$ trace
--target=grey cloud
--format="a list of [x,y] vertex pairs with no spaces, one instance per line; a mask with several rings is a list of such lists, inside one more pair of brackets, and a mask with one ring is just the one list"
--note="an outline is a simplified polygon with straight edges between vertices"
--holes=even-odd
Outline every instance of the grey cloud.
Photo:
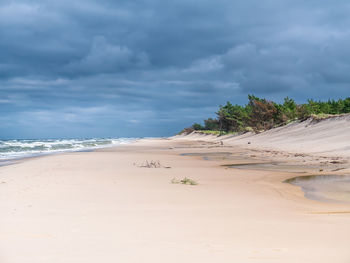
[[106,41],[105,37],[100,36],[93,39],[91,47],[87,55],[79,60],[70,62],[65,69],[66,72],[70,72],[87,74],[112,73],[123,71],[130,69],[137,69],[145,67],[149,64],[147,54],[143,52],[137,53],[134,52],[127,47],[120,46],[111,44]]
[[[194,0],[164,1],[159,0],[111,1],[87,0],[83,1],[3,0],[0,4],[0,109],[3,121],[19,119],[0,128],[0,137],[31,136],[42,125],[49,119],[57,119],[62,128],[68,122],[74,134],[101,136],[114,129],[117,135],[124,134],[121,125],[139,131],[141,135],[167,135],[208,116],[213,116],[217,106],[229,100],[240,104],[245,103],[247,94],[251,93],[277,100],[287,95],[303,102],[306,98],[325,99],[349,96],[350,40],[350,4],[346,1],[304,1],[300,0],[240,1],[219,0],[214,2],[207,0],[199,2]],[[90,114],[77,109],[107,109]],[[83,122],[69,120],[81,114]],[[32,126],[25,121],[32,120]],[[44,126],[49,130],[51,125]]]

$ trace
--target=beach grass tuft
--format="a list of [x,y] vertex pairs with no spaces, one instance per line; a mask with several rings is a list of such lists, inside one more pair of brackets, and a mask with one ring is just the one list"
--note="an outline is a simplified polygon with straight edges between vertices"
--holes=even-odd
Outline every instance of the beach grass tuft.
[[175,178],[174,177],[171,181],[172,184],[178,184],[193,185],[198,185],[198,183],[194,180],[186,177],[181,180],[179,180]]

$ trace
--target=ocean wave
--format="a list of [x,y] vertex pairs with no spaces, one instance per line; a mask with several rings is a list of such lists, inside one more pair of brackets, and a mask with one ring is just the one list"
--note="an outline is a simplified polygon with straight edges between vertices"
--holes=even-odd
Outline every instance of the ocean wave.
[[29,157],[44,154],[59,152],[68,152],[75,151],[92,150],[94,149],[129,143],[135,140],[135,138],[94,138],[92,139],[66,139],[58,140],[60,139],[52,140],[0,140],[0,160],[9,160],[24,157]]

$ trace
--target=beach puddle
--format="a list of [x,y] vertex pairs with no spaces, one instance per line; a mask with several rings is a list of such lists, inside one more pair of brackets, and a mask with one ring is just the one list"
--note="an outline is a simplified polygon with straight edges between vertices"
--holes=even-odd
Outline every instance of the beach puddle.
[[283,172],[298,173],[303,173],[307,172],[305,170],[311,167],[306,167],[298,165],[292,165],[275,162],[251,162],[249,163],[242,163],[230,164],[222,165],[225,167],[238,169],[255,170],[277,171]]
[[205,160],[217,160],[228,159],[233,154],[229,152],[208,152],[206,153],[182,153],[181,156],[197,156],[201,157]]
[[256,163],[250,162],[252,163],[240,163],[234,164],[222,165],[230,168],[240,168],[245,169],[258,168],[262,168],[266,167],[269,168],[274,167],[278,165],[278,163]]
[[346,203],[350,203],[350,175],[316,175],[312,176],[304,176],[296,177],[286,180],[285,182],[301,187],[301,188],[304,193],[305,197],[314,200],[328,202]]

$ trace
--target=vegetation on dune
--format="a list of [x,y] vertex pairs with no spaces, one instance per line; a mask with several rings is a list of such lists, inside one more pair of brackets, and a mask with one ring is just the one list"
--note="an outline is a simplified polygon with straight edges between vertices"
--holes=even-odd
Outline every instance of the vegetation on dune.
[[286,97],[283,103],[281,104],[265,99],[259,98],[253,95],[248,95],[248,103],[244,106],[238,105],[234,105],[228,102],[223,106],[221,105],[216,113],[217,117],[204,120],[204,125],[196,123],[189,127],[184,129],[181,133],[189,133],[196,130],[208,134],[222,134],[253,131],[258,132],[284,125],[297,120],[305,120],[310,117],[317,119],[323,119],[334,115],[350,113],[350,97],[345,99],[322,101],[309,100],[303,104],[297,104],[293,99]]

